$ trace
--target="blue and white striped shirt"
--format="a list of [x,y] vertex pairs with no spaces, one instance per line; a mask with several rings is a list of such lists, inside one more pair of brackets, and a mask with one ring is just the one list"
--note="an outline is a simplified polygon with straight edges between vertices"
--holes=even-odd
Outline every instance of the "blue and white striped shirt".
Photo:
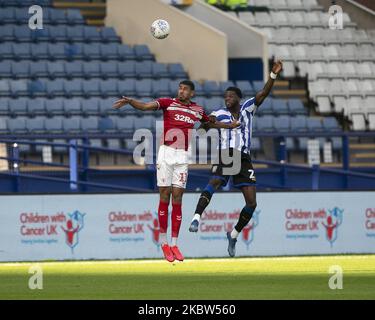
[[[240,106],[240,118],[241,126],[235,129],[220,129],[220,143],[219,147],[222,149],[234,148],[240,151],[245,153],[250,154],[251,141],[252,135],[253,120],[257,107],[255,104],[255,97],[247,100]],[[216,117],[217,121],[225,123],[230,123],[235,120],[230,112],[226,109],[221,109],[212,112],[211,115]]]

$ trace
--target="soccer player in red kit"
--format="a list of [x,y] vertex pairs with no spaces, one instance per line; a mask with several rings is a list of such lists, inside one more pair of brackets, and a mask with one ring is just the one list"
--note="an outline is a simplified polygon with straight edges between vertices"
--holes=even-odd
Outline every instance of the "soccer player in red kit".
[[[191,101],[195,88],[194,83],[188,80],[184,80],[179,83],[178,93],[177,98],[162,98],[146,103],[141,102],[128,97],[123,97],[114,103],[114,108],[118,109],[129,103],[133,108],[144,111],[151,110],[162,110],[164,119],[164,129],[163,138],[159,149],[157,163],[157,184],[159,188],[160,199],[159,204],[158,213],[160,232],[159,238],[162,250],[167,261],[172,262],[176,259],[182,262],[184,258],[177,245],[177,240],[182,220],[182,212],[181,208],[182,198],[186,185],[188,173],[188,151],[191,129],[193,129],[195,122],[200,121],[204,123],[210,123],[212,127],[229,129],[237,127],[240,123],[234,122],[227,124],[216,122],[215,117],[209,118],[202,107]],[[168,214],[168,209],[171,197],[172,195],[172,238],[170,247],[167,240]]]

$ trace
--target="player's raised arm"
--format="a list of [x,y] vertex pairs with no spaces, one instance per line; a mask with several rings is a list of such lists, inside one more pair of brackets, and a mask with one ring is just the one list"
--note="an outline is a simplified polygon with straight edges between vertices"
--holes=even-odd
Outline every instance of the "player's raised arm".
[[256,94],[255,104],[256,106],[260,106],[265,99],[269,94],[273,86],[274,82],[277,77],[277,75],[281,72],[282,68],[282,62],[283,61],[279,60],[274,63],[274,64],[268,80],[263,89]]
[[123,97],[115,102],[113,106],[114,109],[119,109],[124,106],[128,104],[132,106],[134,108],[142,111],[157,110],[159,106],[157,102],[153,101],[146,103],[127,97]]

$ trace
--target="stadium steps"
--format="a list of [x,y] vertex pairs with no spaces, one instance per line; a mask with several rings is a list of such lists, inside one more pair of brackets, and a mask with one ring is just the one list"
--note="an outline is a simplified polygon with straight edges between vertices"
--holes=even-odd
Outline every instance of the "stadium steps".
[[350,153],[351,163],[355,164],[356,165],[360,163],[363,164],[365,163],[372,167],[375,166],[375,144],[373,143],[362,143],[360,144],[350,144],[349,149],[350,147]]

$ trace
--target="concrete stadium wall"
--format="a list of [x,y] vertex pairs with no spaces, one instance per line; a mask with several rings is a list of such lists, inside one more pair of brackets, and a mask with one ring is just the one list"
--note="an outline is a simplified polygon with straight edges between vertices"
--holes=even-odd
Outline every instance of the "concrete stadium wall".
[[258,58],[262,59],[264,68],[264,79],[268,79],[268,46],[267,37],[262,33],[236,18],[208,4],[201,0],[196,0],[193,5],[185,7],[183,10],[194,17],[212,26],[226,34],[228,39],[228,54],[230,59],[237,58]]
[[[160,1],[150,0],[107,0],[107,8],[106,25],[114,27],[125,43],[132,45],[139,44],[147,44],[155,55],[158,62],[166,63],[181,62],[184,66],[193,80],[206,80],[227,81],[228,64],[227,38],[225,34],[181,11]],[[150,28],[152,21],[161,18],[167,20],[171,26],[171,33],[167,39],[161,40],[157,40],[152,37],[150,33]]]
[[[0,261],[82,260],[101,259],[162,258],[162,253],[158,244],[158,227],[156,210],[159,196],[155,194],[79,195],[68,195],[0,196],[1,209],[0,216]],[[258,193],[257,198],[258,206],[251,221],[239,237],[236,249],[238,256],[264,256],[359,253],[375,253],[375,192],[286,192],[282,193]],[[242,193],[227,193],[214,196],[208,209],[202,217],[199,233],[193,234],[187,231],[197,202],[199,198],[199,193],[189,193],[184,196],[183,205],[183,219],[180,233],[179,246],[186,257],[227,257],[227,242],[225,232],[232,229],[244,204]]]

